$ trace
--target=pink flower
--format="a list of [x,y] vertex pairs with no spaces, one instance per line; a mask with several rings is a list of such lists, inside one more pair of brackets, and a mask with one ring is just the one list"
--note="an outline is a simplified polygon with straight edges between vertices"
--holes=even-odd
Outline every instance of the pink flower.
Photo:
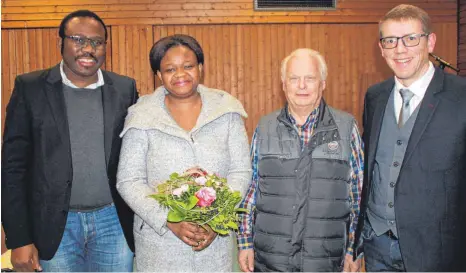
[[200,207],[207,207],[211,205],[216,199],[216,191],[211,187],[204,187],[195,193],[195,195],[199,200],[196,205],[197,205]]

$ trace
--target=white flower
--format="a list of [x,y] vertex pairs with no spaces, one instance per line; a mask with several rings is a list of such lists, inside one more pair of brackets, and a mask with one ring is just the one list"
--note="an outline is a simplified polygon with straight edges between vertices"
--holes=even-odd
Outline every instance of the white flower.
[[177,188],[173,190],[172,194],[178,197],[180,197],[182,194],[183,193],[181,188]]
[[189,189],[189,185],[185,185],[187,184],[183,185],[179,188],[174,189],[172,193],[174,195],[178,197],[180,197],[183,193],[188,191]]
[[201,176],[201,177],[196,178],[195,181],[197,184],[202,185],[206,185],[204,184],[208,181],[207,180],[206,178]]
[[189,185],[185,184],[180,187],[182,190],[182,192],[187,192],[189,189]]

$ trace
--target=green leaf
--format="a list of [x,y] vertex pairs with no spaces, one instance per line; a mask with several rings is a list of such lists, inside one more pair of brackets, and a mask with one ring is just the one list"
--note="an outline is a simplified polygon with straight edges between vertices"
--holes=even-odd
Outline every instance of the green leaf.
[[229,230],[221,230],[217,232],[218,234],[224,236],[229,234]]
[[238,226],[237,223],[233,222],[234,221],[230,221],[227,223],[227,227],[229,227],[235,230],[238,230]]
[[170,222],[180,222],[184,220],[184,216],[179,213],[179,212],[174,210],[170,210],[167,217],[167,221]]
[[228,229],[221,225],[215,225],[215,226],[211,228],[217,233],[221,235],[228,235],[229,233],[229,229]]
[[179,174],[175,172],[176,173],[172,173],[169,178],[171,179],[169,180],[174,180],[178,178],[179,178]]
[[153,195],[148,195],[148,197],[158,200],[167,198],[166,197],[166,195],[164,194],[151,194]]
[[238,191],[236,191],[232,193],[232,195],[234,198],[241,197],[240,194],[240,192]]
[[177,204],[180,203],[174,200],[169,200],[168,204],[167,204],[170,208],[170,210],[176,211],[178,214],[183,216],[183,219],[186,215],[186,213],[184,209]]
[[189,210],[193,209],[196,205],[199,200],[196,196],[193,195],[189,197],[188,201],[189,201],[187,205],[186,204],[186,209]]
[[176,204],[175,206],[177,205],[179,209],[186,209],[187,206],[186,205],[184,202],[176,201],[173,202]]
[[247,213],[249,212],[249,210],[244,208],[239,208],[235,209],[236,212],[240,212]]

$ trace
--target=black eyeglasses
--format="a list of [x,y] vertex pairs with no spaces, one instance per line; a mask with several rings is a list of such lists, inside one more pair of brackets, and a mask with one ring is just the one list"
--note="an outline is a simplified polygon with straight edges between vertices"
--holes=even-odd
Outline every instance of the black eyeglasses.
[[398,43],[398,40],[401,40],[404,46],[407,47],[413,47],[419,45],[421,38],[422,37],[426,37],[430,35],[431,34],[424,33],[422,34],[411,34],[400,37],[385,37],[380,39],[381,46],[385,49],[391,49],[397,47]]
[[83,48],[90,44],[93,49],[98,50],[103,49],[106,44],[106,41],[102,39],[93,39],[81,36],[76,35],[73,35],[69,36],[64,36],[64,38],[67,38],[73,41],[74,44],[79,48]]

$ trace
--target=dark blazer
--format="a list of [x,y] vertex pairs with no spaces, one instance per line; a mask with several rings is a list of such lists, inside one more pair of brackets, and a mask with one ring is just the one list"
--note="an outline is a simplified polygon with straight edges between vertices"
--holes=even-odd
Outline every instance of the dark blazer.
[[[417,118],[409,140],[405,156],[395,188],[395,209],[397,228],[402,257],[407,271],[466,271],[465,253],[466,241],[466,79],[446,73],[437,67],[434,76],[421,103]],[[371,187],[374,163],[385,107],[389,102],[389,97],[394,85],[394,78],[390,79],[369,88],[366,94],[363,117],[366,171],[365,170],[361,206],[361,213],[356,234],[356,242],[360,238]]]
[[[73,173],[68,124],[59,65],[52,68],[21,75],[16,78],[14,89],[7,109],[3,139],[1,175],[2,201],[2,222],[6,235],[7,248],[15,248],[34,243],[38,250],[41,259],[47,260],[53,257],[60,243],[65,227],[69,206]],[[105,84],[102,88],[104,127],[104,143],[108,180],[111,192],[128,245],[134,252],[134,246],[132,229],[133,213],[116,191],[116,176],[121,143],[119,134],[122,130],[128,107],[135,103],[138,97],[135,80],[102,70]]]

